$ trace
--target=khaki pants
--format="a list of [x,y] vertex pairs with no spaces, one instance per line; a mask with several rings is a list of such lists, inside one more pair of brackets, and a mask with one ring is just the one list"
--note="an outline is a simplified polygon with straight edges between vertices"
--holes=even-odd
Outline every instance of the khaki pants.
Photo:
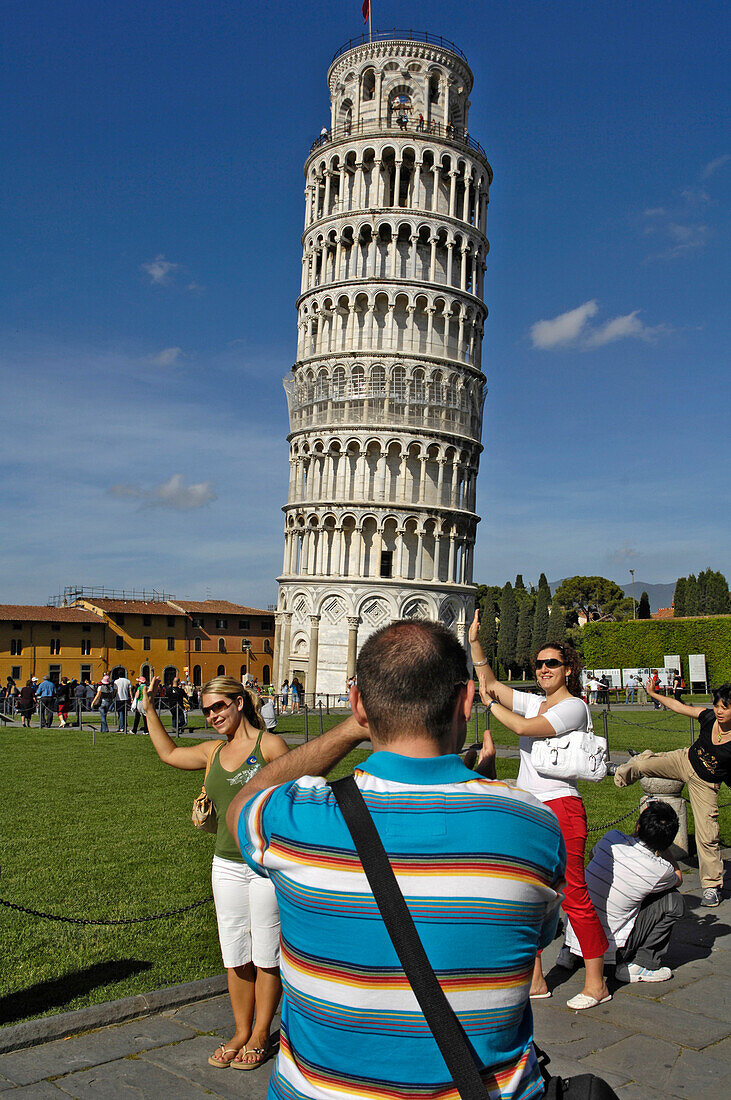
[[723,861],[720,855],[720,836],[718,822],[718,794],[721,784],[711,784],[701,779],[690,764],[688,747],[670,752],[656,753],[646,750],[617,768],[615,779],[620,787],[632,784],[642,777],[664,778],[682,780],[687,786],[695,823],[695,832],[702,889],[721,888],[723,883]]

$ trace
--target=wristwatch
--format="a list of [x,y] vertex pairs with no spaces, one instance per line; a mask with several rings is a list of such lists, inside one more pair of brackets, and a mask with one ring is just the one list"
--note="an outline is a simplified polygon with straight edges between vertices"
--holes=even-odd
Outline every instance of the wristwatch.
[[492,708],[495,704],[496,700],[492,699],[486,706],[485,711],[486,714],[489,714]]

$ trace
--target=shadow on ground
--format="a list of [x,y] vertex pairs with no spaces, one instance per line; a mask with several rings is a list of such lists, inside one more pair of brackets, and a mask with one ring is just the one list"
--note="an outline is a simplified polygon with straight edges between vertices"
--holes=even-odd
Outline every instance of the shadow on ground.
[[17,1022],[30,1016],[68,1005],[73,999],[99,986],[109,985],[151,968],[153,964],[149,961],[130,959],[123,959],[97,963],[83,969],[70,972],[61,977],[44,981],[19,991],[0,997],[0,1025]]

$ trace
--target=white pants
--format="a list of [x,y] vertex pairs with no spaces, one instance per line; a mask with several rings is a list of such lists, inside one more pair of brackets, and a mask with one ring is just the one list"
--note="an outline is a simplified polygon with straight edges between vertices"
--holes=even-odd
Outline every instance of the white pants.
[[226,968],[242,966],[251,961],[257,967],[273,968],[279,966],[280,919],[274,888],[268,879],[263,878],[250,869],[246,863],[229,860],[214,856],[212,867],[212,884],[223,963]]

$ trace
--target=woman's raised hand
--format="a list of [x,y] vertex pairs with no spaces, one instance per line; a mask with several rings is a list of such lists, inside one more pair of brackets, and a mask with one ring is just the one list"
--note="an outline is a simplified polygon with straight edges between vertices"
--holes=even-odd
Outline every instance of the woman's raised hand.
[[468,638],[470,645],[478,641],[479,625],[479,609],[476,608],[472,622],[469,627]]
[[159,677],[156,676],[152,678],[148,687],[143,686],[143,697],[146,703],[149,699],[153,706],[160,691],[161,682]]

